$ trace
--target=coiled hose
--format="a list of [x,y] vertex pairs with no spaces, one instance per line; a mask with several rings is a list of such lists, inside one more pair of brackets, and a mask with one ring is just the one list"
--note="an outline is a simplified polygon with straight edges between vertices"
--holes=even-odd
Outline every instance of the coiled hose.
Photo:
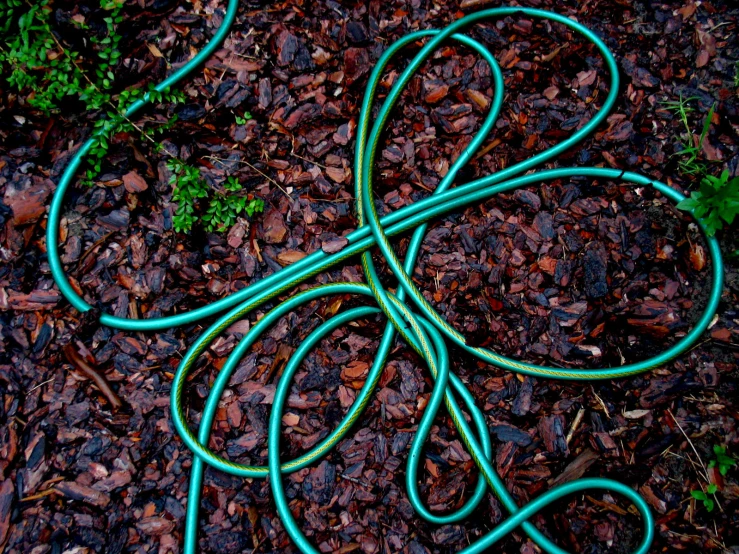
[[[562,554],[566,552],[526,520],[561,497],[589,489],[601,489],[618,493],[632,502],[641,515],[645,531],[635,553],[646,554],[654,537],[654,521],[646,502],[630,487],[606,478],[584,478],[555,487],[524,506],[518,506],[494,468],[492,446],[484,416],[462,381],[450,370],[447,342],[496,367],[531,376],[570,380],[614,379],[644,372],[668,362],[690,348],[709,325],[717,309],[722,291],[722,262],[717,240],[706,237],[712,264],[712,289],[705,311],[691,331],[663,353],[641,362],[603,369],[565,369],[528,364],[508,358],[487,349],[467,345],[463,336],[443,320],[410,279],[429,221],[500,193],[558,178],[583,177],[616,180],[652,188],[676,203],[685,197],[664,184],[635,173],[597,167],[558,168],[523,174],[566,151],[591,133],[602,122],[614,104],[619,85],[616,60],[600,38],[575,20],[546,11],[513,6],[483,10],[461,18],[443,29],[412,32],[389,47],[377,63],[369,79],[359,118],[354,170],[358,228],[347,235],[348,245],[332,255],[319,250],[238,292],[191,311],[165,317],[133,320],[102,313],[100,324],[127,331],[152,331],[187,325],[224,312],[190,347],[176,371],[171,392],[171,412],[177,431],[194,456],[187,507],[184,553],[196,553],[199,504],[205,463],[233,475],[249,478],[269,478],[278,513],[290,537],[302,553],[318,553],[292,515],[281,477],[319,460],[347,434],[370,402],[397,332],[426,361],[435,384],[411,445],[406,474],[407,495],[416,511],[427,521],[438,524],[460,521],[474,511],[490,486],[511,516],[464,550],[465,554],[482,552],[518,526],[547,553]],[[503,75],[493,55],[481,44],[460,32],[477,21],[519,15],[561,23],[593,43],[602,55],[610,75],[610,91],[601,109],[570,138],[527,160],[493,174],[450,189],[457,174],[481,146],[498,119],[504,96]],[[490,111],[476,135],[429,197],[380,217],[373,201],[373,166],[380,138],[391,111],[411,77],[439,45],[450,38],[475,50],[491,66],[494,88]],[[239,361],[264,331],[286,313],[316,298],[350,294],[372,297],[378,307],[357,307],[330,318],[314,330],[293,354],[278,382],[269,421],[268,466],[251,466],[235,463],[213,452],[207,446],[220,397]],[[292,379],[302,360],[321,338],[343,324],[380,312],[388,319],[373,365],[362,388],[338,427],[312,449],[294,460],[283,461],[280,456],[281,418]],[[480,472],[475,491],[462,508],[448,515],[433,514],[423,503],[416,484],[424,442],[443,402]],[[307,289],[283,301],[263,316],[235,347],[217,377],[205,405],[197,435],[189,427],[182,394],[189,374],[199,356],[222,331],[257,307],[359,253],[368,284],[336,283]],[[90,139],[80,148],[67,167],[52,198],[47,229],[48,258],[53,277],[67,300],[81,313],[93,309],[68,281],[58,252],[59,226],[65,194],[94,140]],[[371,111],[381,74],[392,57],[406,45],[429,39],[392,86],[373,123]],[[183,80],[223,42],[235,18],[238,0],[229,0],[223,23],[207,46],[195,57],[154,88],[161,92]],[[400,285],[394,294],[381,286],[369,249],[377,245]],[[398,258],[387,238],[414,229],[404,262]],[[130,106],[125,116],[132,117],[150,101],[149,94]],[[468,423],[458,399],[471,418]]]

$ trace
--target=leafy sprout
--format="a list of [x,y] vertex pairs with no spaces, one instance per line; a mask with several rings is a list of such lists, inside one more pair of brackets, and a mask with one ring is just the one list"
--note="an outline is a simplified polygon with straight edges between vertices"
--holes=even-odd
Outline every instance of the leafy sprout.
[[712,236],[726,224],[731,226],[739,210],[739,177],[729,178],[729,173],[726,169],[719,177],[706,175],[703,179],[699,190],[691,193],[690,197],[682,201],[677,205],[679,209],[692,212],[696,217],[702,220],[706,227],[707,235]]
[[[239,216],[243,215],[250,217],[264,211],[264,202],[260,199],[241,194],[243,187],[234,176],[229,176],[222,185],[223,191],[213,191],[202,178],[200,170],[177,159],[172,159],[166,164],[172,173],[170,181],[175,187],[172,198],[178,204],[173,219],[173,228],[179,232],[186,232],[191,230],[198,219],[202,220],[205,230],[209,232],[225,232],[235,224]],[[200,199],[208,201],[206,212],[198,217],[196,208]]]
[[703,505],[708,512],[712,512],[715,507],[715,501],[708,496],[715,494],[718,490],[717,484],[709,484],[707,487],[705,492],[701,490],[691,490],[691,496],[697,500],[701,501]]
[[737,465],[737,459],[728,454],[726,447],[718,445],[713,445],[713,452],[716,457],[709,462],[709,468],[718,467],[721,475],[725,477],[730,468]]

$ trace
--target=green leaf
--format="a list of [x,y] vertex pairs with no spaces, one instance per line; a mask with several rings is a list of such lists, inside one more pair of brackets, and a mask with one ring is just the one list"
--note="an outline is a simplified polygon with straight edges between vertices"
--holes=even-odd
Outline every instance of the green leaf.
[[698,219],[701,219],[708,213],[709,209],[708,207],[700,203],[694,208],[693,213]]
[[691,490],[691,496],[697,500],[706,501],[708,498],[704,492],[699,490]]
[[723,453],[719,453],[718,455],[717,453],[717,459],[720,465],[733,466],[737,464],[737,460],[734,458]]
[[715,102],[710,109],[704,122],[704,123],[698,143],[700,149],[702,146],[709,129],[712,122],[712,117],[714,113],[715,107]]
[[714,494],[717,492],[718,488],[718,487],[716,484],[712,483],[708,485],[707,489],[707,493],[710,494]]
[[696,208],[698,204],[697,201],[691,198],[687,198],[678,203],[676,207],[680,210],[686,211],[690,211]]
[[730,201],[725,203],[725,206],[720,211],[720,217],[730,225],[733,224],[734,219],[739,211],[739,202],[735,201]]

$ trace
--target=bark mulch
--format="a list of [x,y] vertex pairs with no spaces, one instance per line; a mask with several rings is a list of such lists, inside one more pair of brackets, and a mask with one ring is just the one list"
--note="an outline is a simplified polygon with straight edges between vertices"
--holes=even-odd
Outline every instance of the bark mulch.
[[[357,118],[368,72],[389,43],[413,30],[443,26],[472,9],[497,4],[478,0],[319,2],[243,2],[228,42],[184,86],[185,104],[148,111],[143,117],[163,120],[175,112],[179,123],[161,136],[164,148],[201,169],[210,182],[232,174],[266,204],[265,214],[239,222],[226,234],[174,234],[166,158],[132,135],[118,135],[98,186],[70,192],[62,228],[63,261],[90,303],[119,316],[149,317],[188,310],[234,292],[321,247],[331,251],[356,224],[353,209],[352,161]],[[0,112],[0,325],[0,550],[8,553],[179,552],[192,456],[175,434],[169,414],[169,385],[182,354],[204,327],[199,325],[153,333],[126,333],[103,327],[67,306],[51,279],[45,252],[46,206],[65,164],[89,133],[94,119],[74,105],[46,119],[5,89]],[[689,220],[652,190],[575,177],[518,190],[432,223],[414,277],[438,311],[472,342],[520,359],[566,367],[602,367],[649,358],[682,336],[702,312],[710,282],[705,243]],[[525,503],[554,485],[581,476],[607,476],[631,485],[645,497],[658,518],[654,552],[739,552],[739,470],[706,469],[716,444],[738,453],[739,262],[729,258],[723,300],[715,323],[691,352],[650,373],[614,382],[569,383],[518,377],[454,353],[455,368],[484,409],[495,444],[495,465],[515,496]],[[560,165],[600,165],[638,171],[685,191],[697,184],[677,167],[681,124],[662,102],[695,95],[691,120],[697,130],[714,101],[717,109],[701,155],[712,170],[738,173],[737,30],[739,11],[731,2],[531,1],[523,3],[570,15],[596,31],[616,54],[623,79],[617,105],[599,132],[557,160]],[[398,342],[373,401],[359,424],[322,463],[286,477],[286,491],[306,533],[323,552],[455,552],[506,517],[492,494],[467,521],[443,526],[426,525],[412,510],[404,488],[407,450],[431,387],[429,374],[409,348]],[[560,26],[514,17],[477,26],[471,33],[494,51],[506,75],[507,101],[495,131],[460,182],[507,167],[561,141],[591,117],[608,92],[604,69],[595,49]],[[402,96],[377,158],[378,198],[383,210],[395,210],[431,192],[483,120],[492,95],[490,69],[466,48],[450,42],[429,61]],[[324,317],[364,300],[346,297],[315,302],[288,316],[258,342],[235,373],[217,416],[211,447],[233,460],[265,464],[267,420],[275,381],[294,348]],[[385,321],[377,318],[339,329],[307,358],[297,377],[284,421],[284,460],[313,446],[336,425],[363,382]],[[204,44],[224,17],[221,1],[140,0],[127,6],[117,78],[122,88],[159,80]],[[207,471],[201,513],[201,552],[295,552],[275,512],[267,484]],[[619,498],[597,493],[565,500],[532,520],[572,552],[630,552],[640,537],[639,521]],[[473,489],[477,474],[448,417],[440,414],[427,446],[421,485],[427,504],[440,513],[461,505]],[[266,306],[219,338],[201,360],[188,391],[193,426],[218,367]],[[704,473],[720,487],[718,507],[710,513],[690,496],[705,483]],[[61,41],[71,28],[63,23],[90,5],[55,2]],[[515,531],[498,546],[501,552],[536,552],[524,534]],[[313,280],[362,279],[358,259]],[[398,75],[414,46],[388,72],[387,85]],[[735,234],[720,236],[726,253],[738,249]],[[403,254],[408,236],[394,240]],[[254,118],[237,124],[247,110]]]

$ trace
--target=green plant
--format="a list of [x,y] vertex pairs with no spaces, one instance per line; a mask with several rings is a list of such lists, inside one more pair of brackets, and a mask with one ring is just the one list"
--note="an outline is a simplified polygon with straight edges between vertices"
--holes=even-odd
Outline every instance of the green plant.
[[211,199],[207,211],[202,217],[207,231],[211,232],[216,231],[223,232],[230,228],[236,221],[239,214],[244,213],[249,217],[262,212],[264,208],[263,200],[235,194],[242,190],[242,186],[235,177],[230,176],[223,185],[225,191],[232,194],[217,192]]
[[[93,143],[90,152],[90,157],[86,158],[87,168],[83,182],[91,186],[95,177],[101,172],[103,160],[108,153],[113,137],[118,133],[138,131],[142,137],[152,143],[157,151],[161,150],[161,145],[151,136],[152,132],[157,134],[173,127],[178,118],[175,114],[165,123],[157,124],[147,133],[143,126],[135,123],[125,116],[128,108],[132,103],[142,98],[146,93],[140,88],[124,90],[116,97],[117,105],[109,102],[112,109],[106,113],[107,118],[97,120],[94,126]],[[151,83],[146,92],[153,102],[159,103],[164,102],[175,104],[184,102],[184,94],[179,91],[171,91],[167,89],[163,91],[157,91]]]
[[[103,16],[100,20],[105,26],[104,35],[91,34],[87,37],[93,46],[97,60],[84,60],[78,52],[67,50],[60,42],[50,24],[52,12],[50,0],[0,0],[0,13],[3,17],[2,30],[4,35],[0,42],[0,65],[5,71],[7,82],[19,92],[24,92],[29,105],[47,114],[59,111],[62,99],[75,97],[84,103],[86,111],[107,108],[107,118],[96,122],[93,135],[94,144],[91,149],[83,182],[90,184],[101,171],[103,158],[107,155],[113,136],[118,133],[139,130],[147,139],[152,140],[141,127],[128,119],[125,114],[129,105],[143,96],[143,89],[124,90],[116,96],[112,92],[115,76],[112,70],[121,56],[118,48],[121,38],[116,27],[122,20],[123,0],[100,0],[100,6]],[[166,101],[176,103],[183,100],[182,93],[158,92],[151,84],[148,93],[154,102]],[[83,18],[70,19],[78,28],[88,30],[89,26]],[[92,67],[94,61],[94,72],[87,72],[84,67]]]
[[176,231],[183,232],[190,231],[195,221],[195,205],[198,199],[207,198],[209,192],[209,188],[202,177],[199,169],[178,159],[174,158],[167,162],[167,166],[173,174],[170,178],[170,183],[174,185],[172,200],[177,203],[173,220],[173,226]]
[[[8,83],[18,91],[24,93],[29,105],[46,113],[59,111],[63,98],[74,97],[83,102],[87,111],[106,108],[106,116],[95,123],[83,182],[91,186],[103,168],[103,163],[116,134],[137,132],[153,144],[156,151],[162,151],[161,145],[152,137],[175,125],[176,117],[163,124],[158,123],[145,130],[145,124],[132,121],[126,116],[129,106],[145,97],[154,103],[176,104],[184,101],[183,92],[159,91],[153,87],[124,90],[116,95],[113,91],[115,76],[113,69],[121,57],[119,46],[121,39],[116,27],[122,20],[123,0],[100,0],[101,18],[106,30],[99,34],[89,33],[88,38],[97,60],[86,59],[64,47],[51,27],[52,0],[0,0],[0,27],[3,37],[0,41],[0,67],[10,69],[5,73]],[[171,171],[174,188],[172,200],[177,204],[172,224],[177,232],[190,231],[198,218],[196,209],[199,201],[208,200],[207,212],[202,216],[207,231],[223,231],[231,227],[240,214],[252,215],[263,210],[263,201],[239,194],[241,186],[235,178],[228,178],[221,191],[213,192],[201,176],[200,170],[173,157],[167,164]],[[78,29],[90,31],[90,27],[83,17],[71,20]],[[242,116],[236,116],[237,123],[244,124],[252,115],[246,111]]]
[[[70,51],[63,47],[50,25],[52,10],[49,0],[0,0],[1,33],[3,37],[0,41],[0,65],[8,83],[19,92],[24,92],[29,105],[46,113],[58,111],[62,100],[67,97],[75,97],[84,102],[87,110],[97,110],[110,102],[115,73],[111,71],[121,56],[118,47],[121,37],[117,33],[117,24],[122,21],[123,0],[101,0],[100,7],[105,16],[101,19],[107,29],[103,37],[93,34],[88,37],[98,59],[94,60],[96,67],[91,77],[82,67],[93,60],[83,60],[78,52]],[[77,28],[89,29],[85,21],[74,21]]]
[[718,466],[720,475],[725,476],[730,468],[737,465],[737,459],[727,453],[727,448],[719,445],[713,445],[713,452],[716,457],[709,462],[709,469]]
[[[709,461],[708,468],[718,467],[721,475],[724,476],[728,473],[729,469],[737,464],[737,460],[732,456],[727,453],[727,448],[720,445],[714,445],[713,450],[715,458]],[[691,490],[691,496],[697,500],[702,502],[704,507],[708,512],[712,512],[716,504],[716,493],[720,491],[718,485],[714,483],[708,483],[705,490]],[[707,472],[704,478],[708,478]],[[709,498],[710,494],[714,498]]]
[[[0,42],[0,67],[9,69],[6,77],[9,84],[20,92],[24,92],[29,105],[46,113],[59,111],[61,101],[68,97],[76,97],[85,104],[86,111],[107,108],[107,118],[98,120],[94,125],[93,142],[82,182],[91,185],[102,168],[102,161],[108,153],[114,134],[137,131],[149,141],[156,142],[144,131],[143,126],[130,121],[125,115],[129,106],[147,94],[154,103],[166,102],[175,104],[185,101],[182,92],[158,91],[150,84],[148,90],[138,89],[123,90],[117,96],[112,92],[115,77],[113,70],[121,55],[118,48],[121,38],[116,27],[122,20],[123,0],[99,0],[103,16],[99,21],[105,25],[104,35],[90,34],[88,38],[98,59],[85,61],[77,52],[67,50],[59,41],[50,24],[52,10],[49,0],[0,0],[0,13],[3,17],[0,27],[4,35]],[[78,28],[86,30],[90,28],[84,18],[70,19]],[[84,67],[93,67],[90,61],[94,61],[95,72],[87,72]],[[159,127],[168,129],[172,121]]]
[[739,211],[739,177],[729,178],[729,173],[726,169],[718,178],[711,175],[705,175],[701,183],[700,190],[692,192],[690,197],[680,202],[677,206],[680,210],[690,211],[698,218],[702,219],[706,227],[707,235],[712,236],[726,224],[731,225]]
[[245,124],[247,120],[252,119],[252,115],[248,112],[244,112],[243,116],[240,116],[236,115],[235,118],[235,122],[239,125],[243,125]]
[[668,101],[662,103],[666,108],[676,114],[679,118],[685,130],[685,134],[681,135],[679,139],[681,149],[672,156],[680,156],[682,159],[678,163],[679,168],[687,175],[705,174],[707,171],[707,167],[705,163],[698,160],[702,150],[702,147],[710,127],[715,108],[714,104],[710,109],[705,120],[699,136],[696,141],[690,124],[688,115],[695,110],[688,104],[692,101],[698,99],[695,97],[683,98],[681,94],[678,101]]
[[691,490],[691,496],[697,500],[701,501],[708,512],[712,512],[715,507],[715,503],[713,499],[709,498],[709,495],[714,495],[718,490],[717,485],[713,484],[709,484],[707,487],[705,492],[701,490]]
[[173,174],[169,181],[175,186],[172,198],[178,204],[173,219],[173,226],[176,231],[181,232],[190,231],[198,218],[196,211],[198,199],[208,199],[208,206],[206,212],[199,218],[203,221],[205,230],[209,232],[225,232],[236,222],[238,216],[243,213],[249,217],[262,212],[264,208],[263,200],[242,195],[242,186],[234,176],[228,177],[222,186],[223,191],[215,191],[211,197],[211,190],[202,177],[200,170],[177,159],[172,159],[166,164]]

